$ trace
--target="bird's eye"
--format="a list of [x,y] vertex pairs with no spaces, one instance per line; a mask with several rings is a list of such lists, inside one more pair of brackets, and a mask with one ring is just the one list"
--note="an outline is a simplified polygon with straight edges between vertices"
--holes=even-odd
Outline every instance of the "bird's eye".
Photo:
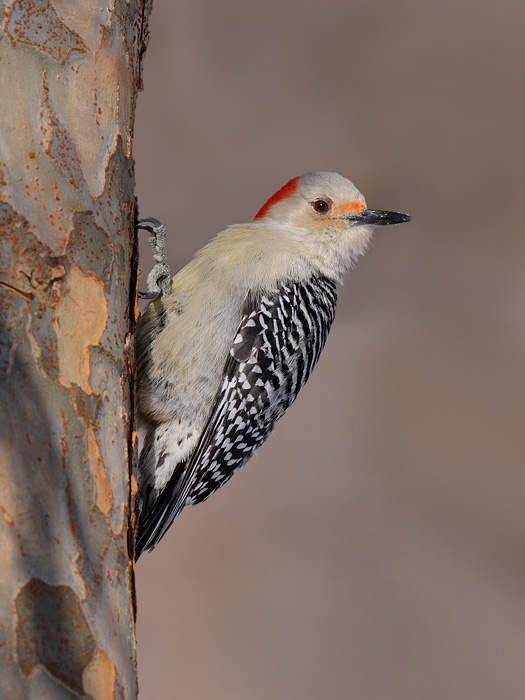
[[320,214],[324,214],[328,212],[331,208],[331,204],[327,201],[323,199],[319,199],[311,203],[315,211]]

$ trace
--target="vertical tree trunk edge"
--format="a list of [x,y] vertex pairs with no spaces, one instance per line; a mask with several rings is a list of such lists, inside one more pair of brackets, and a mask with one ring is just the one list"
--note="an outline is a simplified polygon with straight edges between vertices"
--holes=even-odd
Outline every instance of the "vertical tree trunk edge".
[[134,495],[132,469],[136,454],[133,384],[138,257],[135,224],[134,168],[131,148],[135,105],[141,83],[141,64],[147,44],[151,0],[116,0],[103,7],[91,0],[80,6],[44,0],[12,0],[5,6],[0,45],[0,79],[10,97],[0,102],[0,508],[0,697],[4,700],[71,700],[84,697],[100,700],[131,700],[137,697],[135,630],[136,607],[133,557]]

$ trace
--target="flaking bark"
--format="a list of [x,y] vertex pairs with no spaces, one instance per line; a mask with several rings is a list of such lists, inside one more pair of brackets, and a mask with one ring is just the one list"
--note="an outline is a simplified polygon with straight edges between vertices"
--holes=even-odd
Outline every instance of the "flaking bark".
[[140,85],[140,66],[146,43],[150,0],[117,0],[102,7],[98,2],[69,3],[64,0],[16,0],[5,3],[0,48],[0,371],[0,694],[1,700],[91,698],[95,700],[132,699],[137,695],[133,601],[133,570],[128,549],[130,510],[129,466],[133,457],[133,409],[130,383],[133,353],[135,270],[136,266],[134,180],[131,146],[135,102]]

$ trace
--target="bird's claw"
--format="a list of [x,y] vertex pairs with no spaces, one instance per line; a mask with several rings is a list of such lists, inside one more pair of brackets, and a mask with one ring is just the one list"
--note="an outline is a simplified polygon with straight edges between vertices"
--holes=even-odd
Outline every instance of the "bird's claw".
[[152,217],[148,217],[139,220],[136,225],[136,228],[146,230],[150,233],[149,241],[152,248],[153,256],[155,264],[147,278],[148,291],[144,292],[138,291],[139,298],[150,300],[158,298],[161,294],[165,298],[169,297],[171,290],[171,276],[165,253],[165,227],[160,221]]

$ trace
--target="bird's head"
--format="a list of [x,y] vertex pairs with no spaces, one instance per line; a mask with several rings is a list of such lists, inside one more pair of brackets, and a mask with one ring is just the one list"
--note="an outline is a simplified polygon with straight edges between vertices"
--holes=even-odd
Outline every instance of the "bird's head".
[[305,253],[325,274],[340,279],[342,275],[365,251],[373,233],[374,227],[410,221],[410,216],[396,212],[368,209],[363,196],[349,180],[336,173],[324,172],[310,172],[289,181],[262,206],[254,217],[254,221],[276,229],[304,245]]

